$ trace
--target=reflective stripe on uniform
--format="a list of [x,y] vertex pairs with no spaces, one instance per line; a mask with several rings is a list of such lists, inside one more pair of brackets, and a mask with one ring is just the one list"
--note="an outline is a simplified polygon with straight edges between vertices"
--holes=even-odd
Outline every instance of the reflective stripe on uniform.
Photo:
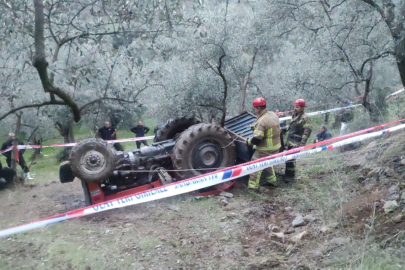
[[254,149],[261,151],[269,151],[276,150],[280,149],[281,145],[281,143],[278,144],[274,146],[262,147],[254,147]]
[[253,133],[254,134],[260,136],[264,136],[264,132],[259,130],[257,130],[255,129]]

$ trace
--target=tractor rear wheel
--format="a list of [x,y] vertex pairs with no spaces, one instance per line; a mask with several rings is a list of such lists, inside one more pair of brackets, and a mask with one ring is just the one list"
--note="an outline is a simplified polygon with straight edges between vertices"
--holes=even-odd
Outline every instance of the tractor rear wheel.
[[236,149],[231,137],[225,129],[216,124],[199,124],[192,126],[182,133],[179,139],[177,140],[173,150],[173,163],[174,167],[177,171],[178,176],[182,179],[188,178],[216,170],[219,168],[235,165],[236,157]]
[[100,139],[95,139],[93,138],[84,140],[75,145],[72,149],[69,156],[70,165],[74,175],[80,179],[85,182],[100,182],[108,178],[113,172],[115,168],[116,164],[115,160],[115,156],[112,150],[108,146],[107,142]]
[[157,142],[168,140],[175,138],[176,134],[182,133],[184,131],[189,128],[189,127],[199,123],[201,123],[193,117],[184,116],[182,117],[178,117],[169,119],[165,124],[160,127],[156,134],[154,141]]

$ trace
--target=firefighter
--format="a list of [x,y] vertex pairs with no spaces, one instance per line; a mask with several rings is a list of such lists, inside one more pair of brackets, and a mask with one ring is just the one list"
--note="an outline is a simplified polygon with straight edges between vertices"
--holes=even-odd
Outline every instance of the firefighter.
[[[305,145],[312,131],[310,120],[306,113],[304,111],[306,104],[304,99],[297,99],[294,103],[294,110],[289,128],[288,127],[288,132],[286,144],[286,151],[294,148],[300,147]],[[295,177],[295,160],[286,161],[285,176],[290,177]]]
[[[265,99],[260,97],[255,99],[253,102],[254,111],[257,117],[257,120],[252,127],[253,133],[253,137],[248,139],[246,142],[248,146],[251,146],[255,150],[251,160],[254,160],[278,153],[281,145],[280,140],[280,128],[279,119],[277,115],[266,108],[266,103]],[[248,186],[249,189],[258,190],[260,186],[270,186],[277,187],[276,176],[272,166],[261,171],[253,173],[250,176]]]

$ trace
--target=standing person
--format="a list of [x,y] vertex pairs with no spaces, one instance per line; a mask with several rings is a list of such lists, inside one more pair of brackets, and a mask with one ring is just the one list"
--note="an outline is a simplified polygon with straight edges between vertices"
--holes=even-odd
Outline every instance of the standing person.
[[[137,126],[130,129],[130,131],[136,134],[136,137],[145,137],[145,134],[149,132],[150,129],[146,126],[143,125],[142,121],[138,121],[138,125]],[[148,146],[148,144],[146,140],[142,140],[140,141],[136,141],[137,148],[140,149],[141,143],[142,143],[146,146]]]
[[[297,99],[294,103],[294,110],[289,128],[288,127],[288,132],[286,144],[286,151],[298,147],[305,146],[310,135],[312,131],[310,120],[304,110],[306,105],[306,104],[304,99]],[[295,177],[295,160],[291,160],[286,162],[285,176],[289,177]]]
[[[280,126],[279,119],[276,113],[269,111],[266,107],[266,103],[265,99],[260,97],[255,99],[253,102],[253,106],[256,117],[257,115],[257,120],[252,127],[253,131],[253,137],[248,139],[245,143],[249,146],[253,146],[255,150],[251,160],[255,160],[278,153],[281,145],[280,140]],[[258,190],[260,185],[265,186],[270,186],[277,187],[276,176],[272,166],[261,171],[257,172],[251,174],[249,179],[248,188],[254,190]]]
[[[114,126],[110,126],[110,122],[106,121],[105,124],[105,126],[99,129],[98,130],[98,134],[102,139],[107,141],[116,139],[116,136],[117,130]],[[114,143],[113,145],[116,150],[119,151],[124,151],[124,150],[120,143]]]
[[[343,108],[339,113],[339,115],[341,122],[340,136],[345,135],[348,125],[354,118],[354,109],[352,108]],[[348,106],[352,106],[352,102],[349,100],[348,99],[347,104]]]
[[[29,174],[29,169],[27,165],[23,156],[25,149],[19,149],[18,152],[19,159],[18,163],[21,167],[26,175],[26,179],[30,180],[34,179],[34,175]],[[15,133],[9,133],[8,136],[9,140],[8,140],[2,144],[1,150],[5,150],[13,146],[13,141],[15,137]],[[4,152],[3,154],[6,158],[7,165],[11,168],[11,163],[12,151],[7,151],[9,152]],[[24,145],[23,141],[18,140],[18,145]]]
[[327,129],[325,125],[321,125],[320,129],[320,133],[317,134],[314,140],[314,143],[323,142],[321,141],[327,140],[332,138],[332,136],[330,132]]

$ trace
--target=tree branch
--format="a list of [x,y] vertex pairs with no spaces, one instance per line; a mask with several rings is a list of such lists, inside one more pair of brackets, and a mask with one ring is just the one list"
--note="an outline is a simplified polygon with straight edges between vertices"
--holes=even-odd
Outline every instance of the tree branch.
[[80,112],[81,112],[88,107],[96,103],[106,100],[111,100],[120,102],[129,103],[136,103],[136,100],[131,101],[124,99],[108,97],[101,97],[103,98],[96,99],[89,102],[80,107]]
[[0,116],[0,121],[7,117],[7,116],[23,109],[30,108],[39,108],[44,106],[53,105],[65,105],[67,104],[62,101],[60,101],[56,100],[56,101],[43,102],[43,103],[36,104],[24,105],[20,107],[13,109],[4,114],[5,115]]
[[368,4],[377,10],[380,14],[385,21],[386,19],[386,15],[383,9],[377,4],[376,4],[374,0],[360,0],[362,1],[367,4]]
[[365,66],[369,61],[376,60],[380,58],[384,57],[388,55],[394,55],[395,57],[395,53],[392,51],[385,51],[381,53],[365,60],[362,65],[360,69],[360,74],[363,78],[363,71]]

